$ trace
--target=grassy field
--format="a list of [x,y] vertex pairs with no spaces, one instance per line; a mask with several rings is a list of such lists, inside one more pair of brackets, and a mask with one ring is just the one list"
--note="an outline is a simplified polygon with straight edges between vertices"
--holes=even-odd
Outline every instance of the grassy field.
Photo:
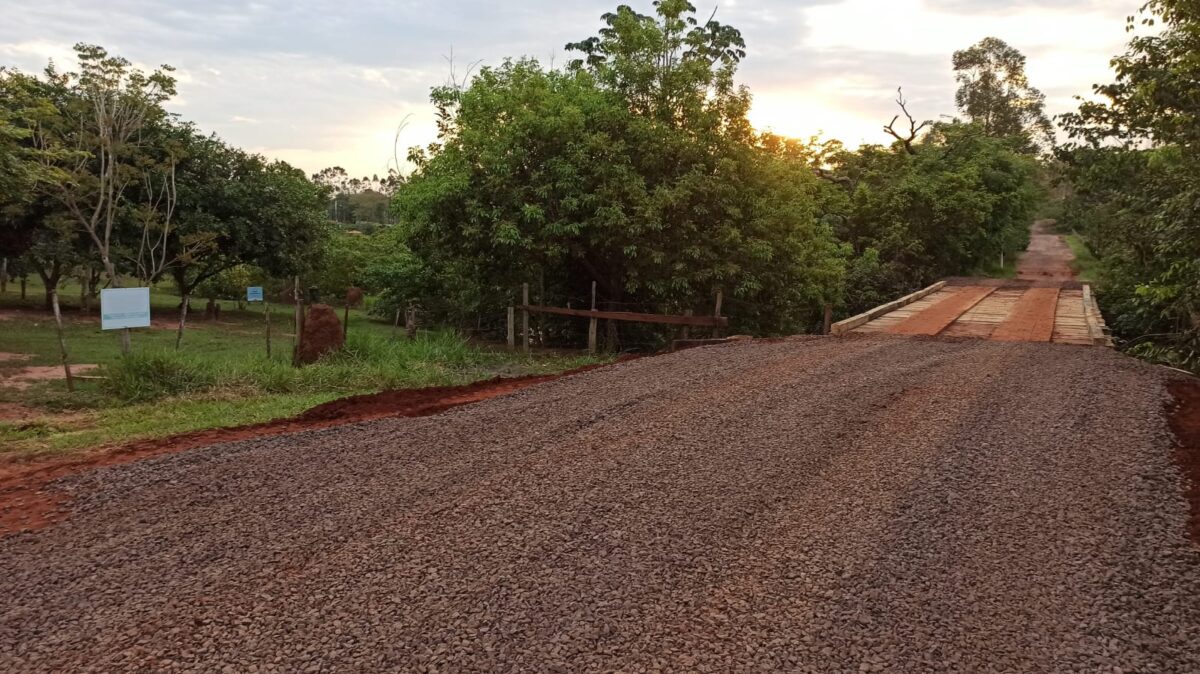
[[1083,282],[1096,283],[1099,279],[1100,262],[1094,255],[1081,235],[1074,232],[1063,236],[1075,256],[1075,260],[1072,264],[1076,271],[1079,280]]
[[30,284],[25,302],[12,284],[0,299],[0,353],[29,355],[28,360],[0,360],[0,406],[9,406],[8,420],[0,419],[0,453],[27,455],[76,450],[202,429],[255,423],[294,415],[317,404],[345,396],[387,389],[467,383],[492,377],[555,372],[597,362],[585,356],[549,354],[527,357],[472,343],[448,331],[420,331],[417,340],[393,339],[391,325],[371,319],[362,310],[351,310],[346,350],[300,370],[291,366],[292,329],[290,307],[272,309],[273,354],[267,359],[262,309],[258,304],[237,311],[235,302],[224,302],[219,322],[203,320],[203,301],[194,301],[181,352],[174,349],[178,298],[159,288],[151,291],[153,328],[133,330],[133,354],[121,357],[117,332],[101,332],[95,308],[87,317],[78,309],[78,287],[66,286],[60,294],[68,304],[64,316],[70,363],[99,365],[91,374],[104,378],[80,381],[76,393],[67,393],[61,371],[20,391],[7,381],[27,366],[57,366],[60,359],[52,314],[42,309],[42,287]]

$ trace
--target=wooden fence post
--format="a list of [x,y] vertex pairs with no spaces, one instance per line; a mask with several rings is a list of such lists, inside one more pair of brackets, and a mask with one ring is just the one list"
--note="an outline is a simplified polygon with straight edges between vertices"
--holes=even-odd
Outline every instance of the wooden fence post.
[[530,354],[531,347],[530,345],[529,322],[529,312],[527,307],[529,306],[529,283],[524,283],[522,293],[522,328],[523,350],[526,355]]
[[270,317],[270,313],[269,300],[266,299],[266,293],[264,293],[264,310],[265,328],[266,354],[269,361],[272,356],[272,339]]
[[402,310],[399,308],[397,308],[395,314],[393,326],[392,337],[393,341],[397,338],[398,334],[398,328],[400,320]]
[[[718,289],[716,296],[714,313],[713,315],[718,318],[721,316],[721,312],[723,299],[723,291]],[[718,326],[713,328],[713,337],[718,339],[721,335],[721,328]]]
[[830,335],[832,323],[832,304],[826,303],[824,306],[824,312],[822,330],[822,335]]
[[512,305],[507,308],[506,336],[508,349],[511,351],[515,350],[515,309]]
[[300,350],[302,338],[301,337],[303,318],[300,289],[300,277],[295,275],[293,292],[294,312],[293,366],[299,366],[300,362]]
[[348,336],[348,328],[349,318],[350,304],[347,298],[344,309],[343,330],[343,341],[345,342]]
[[57,335],[60,347],[60,355],[61,363],[64,369],[67,388],[69,392],[74,392],[74,383],[69,363],[64,334],[58,297],[56,288],[50,291],[56,326]]
[[[689,326],[684,325],[681,331],[681,339],[686,340],[690,338],[690,333]],[[686,309],[684,313],[685,316],[692,316],[694,312],[692,309]]]
[[417,332],[416,311],[416,307],[410,303],[405,313],[405,321],[406,337],[410,342],[416,339]]
[[[589,321],[588,334],[588,346],[589,354],[594,355],[597,353],[597,341],[598,319],[591,317]],[[591,311],[596,311],[596,299],[597,283],[593,280],[591,290]]]

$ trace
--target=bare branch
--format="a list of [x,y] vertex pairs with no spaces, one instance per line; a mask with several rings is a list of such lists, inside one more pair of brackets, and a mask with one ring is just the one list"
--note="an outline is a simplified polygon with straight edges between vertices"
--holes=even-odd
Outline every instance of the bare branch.
[[884,131],[902,143],[909,154],[916,154],[913,144],[922,130],[931,125],[932,122],[928,120],[918,123],[908,110],[906,101],[902,92],[902,88],[898,88],[898,95],[896,102],[909,122],[909,129],[906,135],[903,135],[895,129],[896,122],[900,119],[900,115],[896,115],[890,123],[884,127]]

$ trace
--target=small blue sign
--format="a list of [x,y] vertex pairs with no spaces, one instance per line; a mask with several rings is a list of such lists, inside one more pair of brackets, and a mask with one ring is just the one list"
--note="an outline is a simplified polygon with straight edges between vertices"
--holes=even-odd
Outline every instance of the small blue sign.
[[251,302],[262,301],[264,300],[263,287],[247,287],[247,301]]

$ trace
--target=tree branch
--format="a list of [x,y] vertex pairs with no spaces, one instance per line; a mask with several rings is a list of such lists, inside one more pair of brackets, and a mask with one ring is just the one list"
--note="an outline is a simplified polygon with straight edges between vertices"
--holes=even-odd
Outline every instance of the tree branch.
[[884,131],[902,143],[907,153],[911,155],[916,153],[913,143],[918,137],[920,132],[931,124],[931,121],[923,121],[919,125],[907,109],[907,103],[902,94],[902,88],[898,88],[898,95],[896,102],[909,122],[909,129],[906,136],[895,130],[895,125],[901,115],[896,115],[890,123],[884,127]]

